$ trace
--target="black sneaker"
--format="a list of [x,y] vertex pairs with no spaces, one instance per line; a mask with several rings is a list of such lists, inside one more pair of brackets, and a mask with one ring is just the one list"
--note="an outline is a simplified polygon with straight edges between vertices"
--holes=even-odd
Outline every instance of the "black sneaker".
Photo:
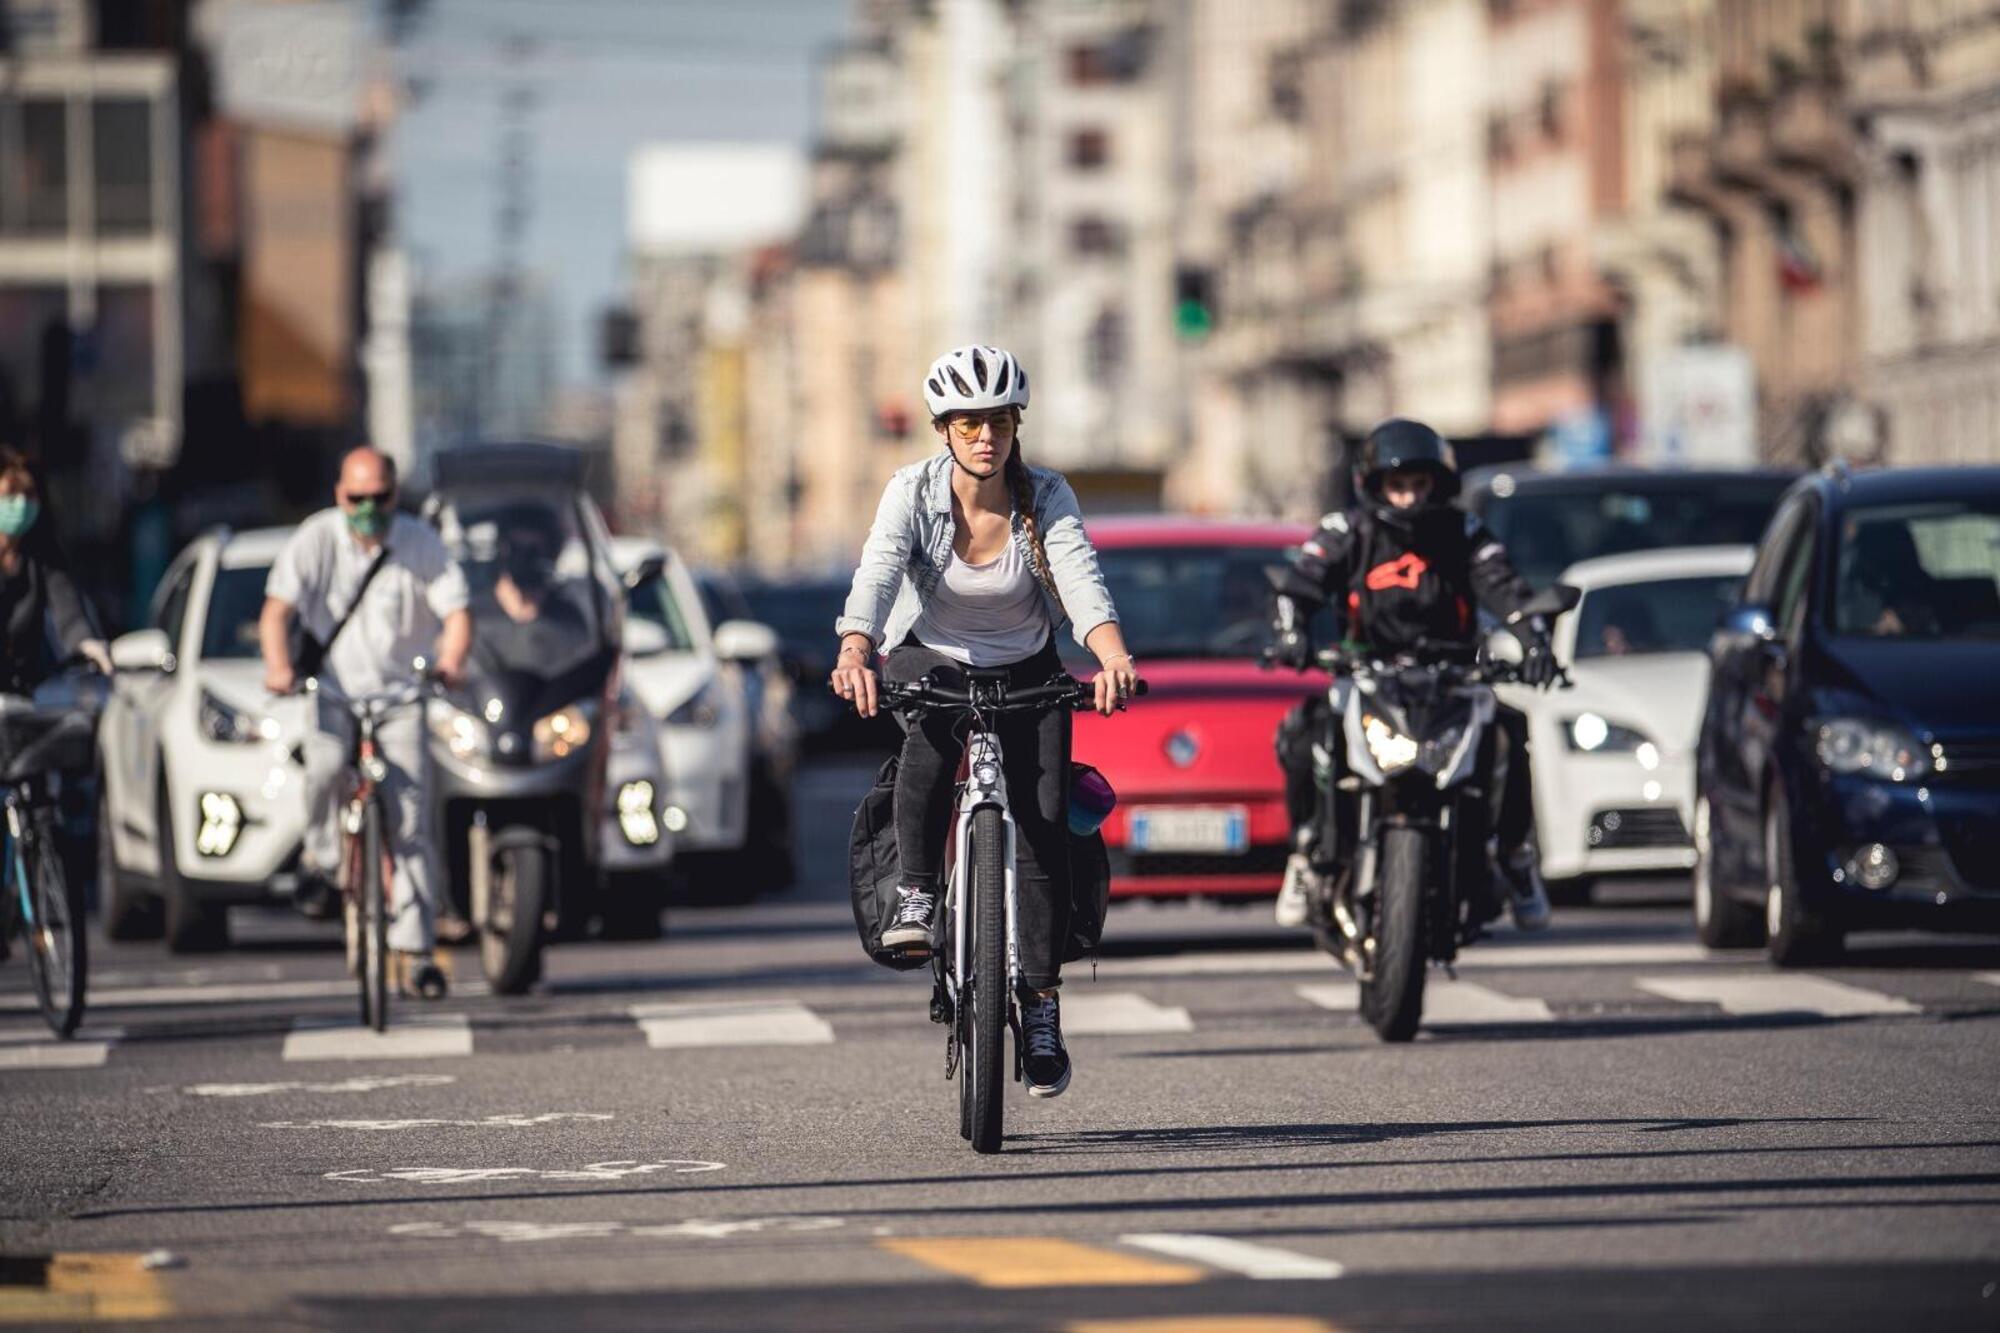
[[1040,1098],[1051,1098],[1061,1095],[1069,1085],[1072,1068],[1061,1033],[1058,999],[1054,996],[1029,995],[1021,1003],[1021,1036],[1025,1048],[1024,1069],[1029,1095]]
[[936,900],[935,892],[915,886],[903,886],[898,889],[899,903],[896,915],[889,929],[882,934],[882,946],[888,949],[905,949],[918,946],[928,948],[932,940]]

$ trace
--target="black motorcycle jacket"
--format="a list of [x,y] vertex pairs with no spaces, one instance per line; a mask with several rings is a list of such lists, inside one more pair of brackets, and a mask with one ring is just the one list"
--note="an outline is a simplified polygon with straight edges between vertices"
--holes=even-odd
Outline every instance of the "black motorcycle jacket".
[[1478,636],[1476,607],[1482,607],[1506,624],[1515,625],[1534,591],[1512,566],[1504,547],[1476,516],[1443,506],[1386,517],[1370,506],[1329,513],[1294,556],[1280,590],[1280,621],[1284,619],[1283,597],[1295,602],[1301,623],[1320,605],[1332,603],[1348,640],[1389,652],[1415,647],[1420,640],[1474,643]]

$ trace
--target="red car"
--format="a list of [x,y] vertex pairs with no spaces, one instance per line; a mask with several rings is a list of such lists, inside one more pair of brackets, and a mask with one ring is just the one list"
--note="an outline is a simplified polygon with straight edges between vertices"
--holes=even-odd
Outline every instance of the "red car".
[[1077,716],[1074,756],[1104,771],[1120,800],[1103,830],[1111,858],[1113,897],[1274,896],[1291,844],[1273,738],[1280,719],[1298,699],[1329,684],[1322,674],[1261,669],[1258,657],[1269,641],[1270,591],[1263,569],[1280,563],[1310,532],[1305,526],[1267,522],[1218,522],[1171,517],[1100,520],[1089,527],[1127,642],[1151,691],[1127,713],[1108,720],[1087,713]]

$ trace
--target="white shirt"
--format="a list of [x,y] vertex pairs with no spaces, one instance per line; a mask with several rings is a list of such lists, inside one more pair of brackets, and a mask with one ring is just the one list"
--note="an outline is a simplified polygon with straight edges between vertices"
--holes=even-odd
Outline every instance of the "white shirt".
[[[444,618],[468,605],[466,578],[433,528],[408,514],[394,514],[386,541],[389,553],[358,607],[328,652],[325,673],[340,692],[356,696],[414,680],[413,658],[432,658]],[[336,507],[317,512],[302,523],[272,566],[265,595],[294,605],[303,627],[324,642],[350,604],[376,554],[349,530],[344,513]]]
[[1042,593],[1016,542],[1009,540],[996,558],[982,564],[970,564],[953,552],[946,570],[913,627],[918,641],[946,656],[974,667],[1002,666],[1022,661],[1040,651],[1051,635],[1050,620]]

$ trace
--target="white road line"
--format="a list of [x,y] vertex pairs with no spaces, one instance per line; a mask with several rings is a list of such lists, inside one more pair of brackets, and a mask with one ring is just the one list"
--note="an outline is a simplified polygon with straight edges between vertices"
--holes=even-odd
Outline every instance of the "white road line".
[[[1468,982],[1433,979],[1425,987],[1423,1015],[1425,1026],[1498,1025],[1553,1022],[1555,1018],[1544,1000],[1511,996]],[[1298,986],[1297,994],[1314,1004],[1329,1011],[1352,1013],[1358,1006],[1358,986],[1351,982]]]
[[[1469,948],[1454,964],[1461,971],[1524,969],[1698,965],[1729,961],[1715,957],[1696,942],[1652,942],[1499,944]],[[1337,973],[1339,968],[1330,957],[1315,951],[1233,951],[1229,952],[1133,958],[1100,959],[1099,974],[1109,980],[1146,976]]]
[[1993,986],[2000,987],[2000,972],[1984,972],[1973,974],[1972,979],[1977,982]]
[[286,1037],[282,1058],[288,1062],[389,1059],[427,1059],[471,1056],[474,1042],[468,1019],[463,1014],[392,1021],[388,1031],[379,1034],[357,1024],[332,1025],[318,1020],[300,1020]]
[[830,1044],[835,1040],[832,1027],[807,1007],[796,1002],[735,1002],[646,1004],[630,1006],[629,1014],[643,1029],[649,1046],[656,1049],[703,1047]]
[[[130,1007],[168,1007],[353,997],[358,991],[354,980],[264,982],[204,985],[92,988],[88,998],[93,1011]],[[32,998],[11,995],[0,997],[0,1012],[32,1012],[38,1007]],[[452,986],[454,996],[468,998],[490,993],[484,981],[469,981]]]
[[1718,976],[1639,978],[1633,983],[1643,991],[1685,1003],[1710,1003],[1736,1016],[1759,1016],[1798,1013],[1827,1018],[1922,1013],[1922,1007],[1908,1000],[1810,975],[1792,976]]
[[1332,1279],[1342,1277],[1344,1269],[1340,1263],[1221,1236],[1175,1233],[1140,1233],[1119,1236],[1120,1243],[1173,1257],[1191,1260],[1254,1279]]
[[1066,1035],[1116,1035],[1185,1032],[1194,1030],[1187,1008],[1161,1005],[1133,992],[1073,992],[1065,990],[1062,1000],[1062,1025]]
[[110,1050],[123,1035],[123,1030],[116,1028],[86,1028],[84,1039],[55,1040],[46,1028],[38,1029],[0,1032],[0,1070],[69,1069],[102,1067],[106,1062]]

